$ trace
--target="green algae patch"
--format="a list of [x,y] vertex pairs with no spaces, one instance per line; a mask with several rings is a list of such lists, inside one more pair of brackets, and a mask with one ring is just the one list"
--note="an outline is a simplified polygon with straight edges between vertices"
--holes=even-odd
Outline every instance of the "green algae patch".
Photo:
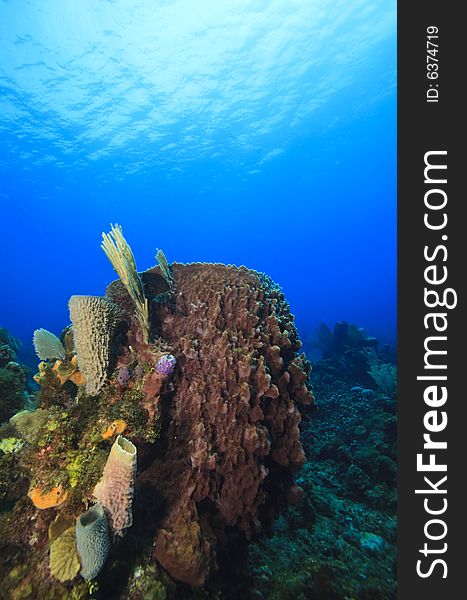
[[12,437],[8,438],[0,439],[0,450],[5,454],[11,454],[19,451],[23,446],[25,442],[20,439]]

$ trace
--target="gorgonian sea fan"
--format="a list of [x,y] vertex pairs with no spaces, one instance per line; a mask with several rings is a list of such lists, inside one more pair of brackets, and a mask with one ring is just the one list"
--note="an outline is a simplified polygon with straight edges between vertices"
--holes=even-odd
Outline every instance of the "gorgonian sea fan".
[[53,359],[65,359],[65,350],[59,338],[49,331],[42,328],[34,331],[33,338],[33,342],[37,356],[42,360]]

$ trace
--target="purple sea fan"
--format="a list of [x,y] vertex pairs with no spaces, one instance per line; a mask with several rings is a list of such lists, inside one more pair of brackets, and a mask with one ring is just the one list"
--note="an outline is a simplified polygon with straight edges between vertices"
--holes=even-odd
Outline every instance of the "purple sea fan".
[[163,356],[158,360],[156,365],[155,370],[157,374],[164,375],[168,376],[172,374],[176,364],[176,360],[174,356],[169,354]]

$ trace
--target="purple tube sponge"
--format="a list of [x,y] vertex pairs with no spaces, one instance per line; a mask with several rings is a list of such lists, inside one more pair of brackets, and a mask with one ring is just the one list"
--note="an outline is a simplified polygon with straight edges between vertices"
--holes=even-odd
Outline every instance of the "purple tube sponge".
[[124,367],[120,368],[117,376],[117,380],[120,385],[123,386],[127,385],[129,383],[131,375],[128,367]]
[[156,365],[155,370],[157,374],[164,375],[168,376],[172,374],[176,364],[176,360],[174,356],[169,354],[163,356],[158,360]]
[[135,367],[134,372],[134,376],[136,379],[140,379],[142,378],[144,374],[144,370],[142,366],[139,364]]

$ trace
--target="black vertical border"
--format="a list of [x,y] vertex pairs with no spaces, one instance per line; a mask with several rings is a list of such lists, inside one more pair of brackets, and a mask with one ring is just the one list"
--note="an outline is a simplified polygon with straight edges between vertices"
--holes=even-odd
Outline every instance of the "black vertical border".
[[[429,0],[422,2],[398,2],[398,343],[399,349],[398,438],[398,597],[402,600],[456,600],[467,597],[467,464],[467,417],[463,417],[467,407],[467,329],[465,307],[465,282],[467,278],[467,219],[461,217],[467,206],[467,196],[464,189],[467,179],[467,146],[466,125],[467,102],[462,101],[462,82],[466,77],[464,42],[467,38],[467,24],[461,17],[462,4]],[[424,510],[422,495],[415,495],[414,490],[423,487],[423,473],[417,473],[416,455],[423,451],[424,413],[431,409],[424,404],[423,393],[426,383],[417,381],[417,375],[423,374],[425,329],[423,321],[425,314],[431,311],[424,306],[424,270],[427,265],[423,255],[425,244],[433,247],[438,243],[445,243],[448,253],[446,264],[448,271],[447,287],[455,288],[458,296],[458,306],[448,311],[447,350],[448,401],[443,409],[448,412],[448,427],[433,438],[447,441],[448,449],[438,452],[437,462],[447,462],[447,512],[442,516],[448,527],[446,538],[438,542],[426,540],[423,525],[431,518]],[[447,184],[444,188],[448,193],[446,240],[441,240],[441,232],[428,231],[424,225],[424,195],[428,187],[424,182],[424,156],[427,151],[447,150]],[[442,579],[443,569],[437,566],[430,577],[420,578],[416,571],[416,565],[425,542],[438,549],[446,542],[447,552],[430,556],[445,559],[448,567],[447,579]],[[439,29],[439,77],[435,82],[427,79],[427,29],[431,25]],[[439,102],[426,102],[426,92],[431,82],[438,85]]]

